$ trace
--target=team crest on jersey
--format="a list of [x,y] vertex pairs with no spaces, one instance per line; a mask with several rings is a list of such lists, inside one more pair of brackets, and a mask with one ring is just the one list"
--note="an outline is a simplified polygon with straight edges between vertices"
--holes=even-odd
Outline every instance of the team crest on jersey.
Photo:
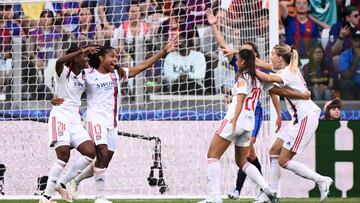
[[242,80],[237,81],[237,86],[238,88],[246,86],[245,85],[245,81],[241,79]]

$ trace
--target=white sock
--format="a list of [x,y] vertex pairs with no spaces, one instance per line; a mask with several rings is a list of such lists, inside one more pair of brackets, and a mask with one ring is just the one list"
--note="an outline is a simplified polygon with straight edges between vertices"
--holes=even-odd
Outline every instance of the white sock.
[[267,183],[264,178],[259,171],[255,166],[248,162],[243,166],[243,168],[242,169],[244,173],[258,185],[261,189],[265,189],[265,188],[269,187]]
[[285,168],[292,171],[296,174],[304,178],[318,182],[321,178],[322,176],[314,171],[310,169],[310,168],[303,164],[299,162],[292,160],[291,160],[287,162]]
[[102,198],[104,197],[105,187],[105,172],[106,168],[100,168],[94,167],[94,176],[95,182],[96,194],[96,198]]
[[64,175],[60,182],[61,183],[65,185],[71,180],[81,173],[81,172],[94,160],[86,156],[80,156]]
[[66,163],[61,160],[57,159],[59,160],[56,160],[52,167],[51,167],[47,183],[46,188],[44,194],[45,195],[49,197],[51,197],[55,190],[55,189],[57,182],[58,179],[61,173],[66,165]]
[[280,169],[281,171],[281,168],[278,161],[279,155],[270,155],[270,169],[269,180],[269,184],[270,188],[277,192],[278,192],[280,179],[281,174]]
[[221,199],[221,190],[220,186],[221,176],[221,166],[219,160],[214,158],[208,158],[207,161],[207,165],[208,187],[208,193],[211,197],[212,198],[217,199]]
[[88,165],[81,173],[74,178],[74,179],[77,185],[78,184],[83,180],[91,177],[94,175],[93,172],[94,165],[94,161]]

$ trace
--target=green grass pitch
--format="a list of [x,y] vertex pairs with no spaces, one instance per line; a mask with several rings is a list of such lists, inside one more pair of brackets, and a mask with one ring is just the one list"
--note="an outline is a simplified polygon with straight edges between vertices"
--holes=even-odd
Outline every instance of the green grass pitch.
[[[201,200],[181,199],[177,199],[151,200],[153,199],[147,200],[140,199],[138,200],[113,200],[112,199],[113,203],[195,203]],[[319,202],[319,198],[314,198],[296,199],[292,198],[294,199],[281,199],[281,203],[290,203],[297,202],[295,203],[305,202],[303,203]],[[326,202],[336,203],[349,202],[360,202],[360,198],[330,198],[325,201]],[[36,200],[0,200],[1,203],[38,203],[38,201]],[[242,199],[238,200],[224,200],[224,203],[238,203],[236,202],[250,203],[254,200],[251,199]],[[91,203],[95,201],[93,200],[77,200],[79,201],[74,201],[74,203]],[[64,201],[59,201],[58,199],[58,203],[67,203]]]

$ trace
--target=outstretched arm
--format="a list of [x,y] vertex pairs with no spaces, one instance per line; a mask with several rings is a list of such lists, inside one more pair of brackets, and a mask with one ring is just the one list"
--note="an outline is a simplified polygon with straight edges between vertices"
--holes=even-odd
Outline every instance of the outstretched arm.
[[304,93],[301,92],[287,87],[283,87],[273,86],[269,91],[270,93],[285,97],[289,98],[290,99],[299,99],[306,100],[310,99],[311,95],[310,91],[308,91]]
[[149,58],[140,64],[137,65],[133,67],[129,68],[129,73],[128,78],[133,77],[152,66],[154,63],[160,59],[165,56],[170,52],[178,45],[178,41],[176,37],[174,37],[168,42],[160,52]]
[[259,79],[264,82],[271,83],[283,83],[283,81],[281,77],[277,75],[273,75],[264,73],[258,70],[256,70],[256,74]]
[[264,61],[258,58],[256,58],[255,63],[256,67],[258,67],[262,69],[268,70],[269,71],[274,72],[272,64]]

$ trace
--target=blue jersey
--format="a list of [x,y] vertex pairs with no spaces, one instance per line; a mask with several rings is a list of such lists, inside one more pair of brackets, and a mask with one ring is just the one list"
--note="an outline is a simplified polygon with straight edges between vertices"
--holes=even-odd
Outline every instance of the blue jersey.
[[256,138],[260,130],[263,118],[262,115],[263,111],[262,108],[261,103],[262,102],[258,101],[255,109],[255,125],[251,136]]

